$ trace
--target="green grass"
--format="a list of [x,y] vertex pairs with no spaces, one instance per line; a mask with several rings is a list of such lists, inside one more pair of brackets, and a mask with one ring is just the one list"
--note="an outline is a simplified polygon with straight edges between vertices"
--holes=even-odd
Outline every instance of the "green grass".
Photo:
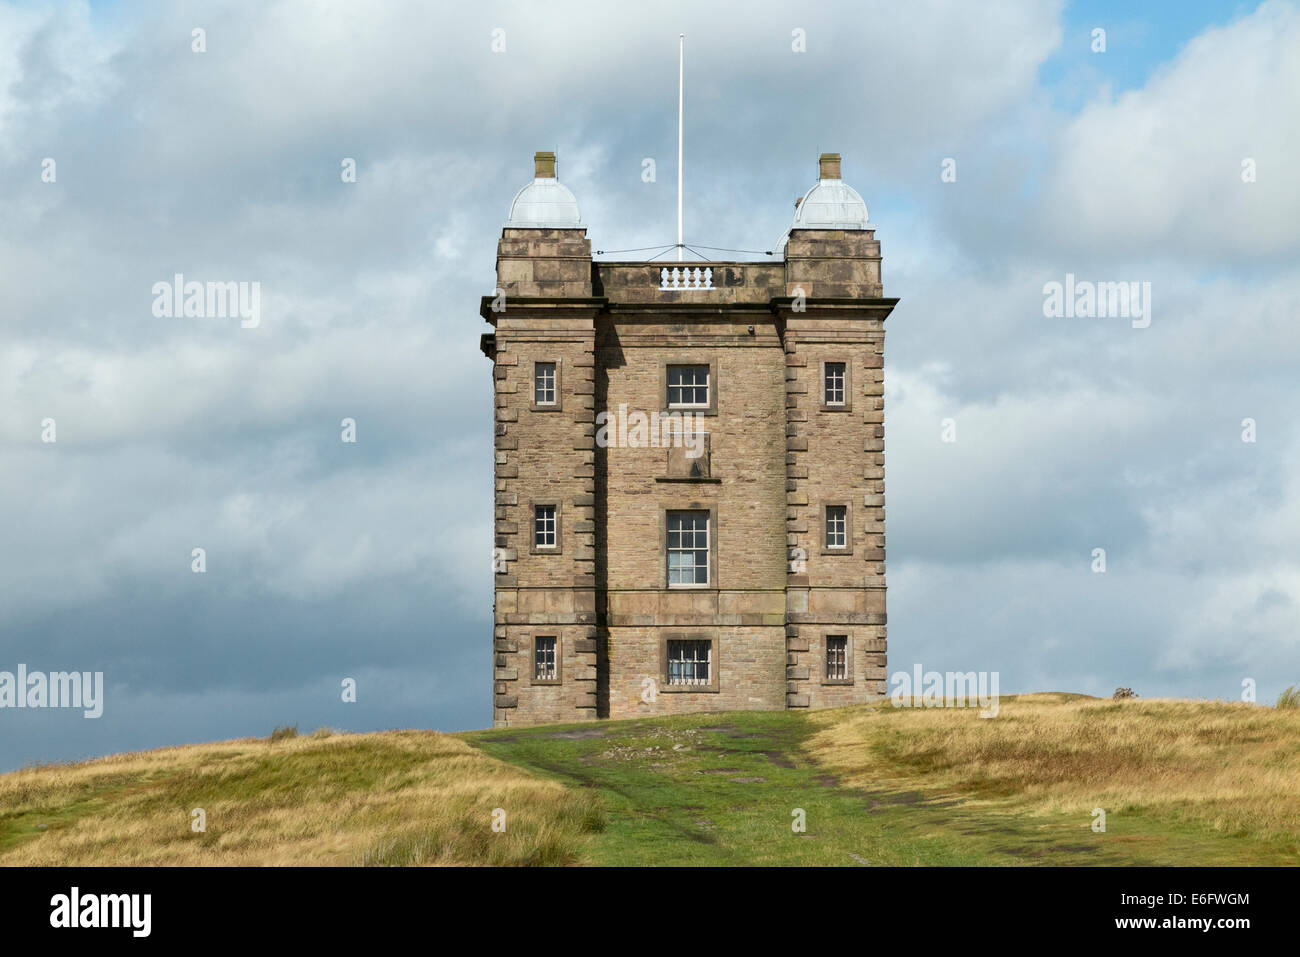
[[[445,734],[426,731],[284,735],[117,755],[78,764],[50,765],[0,775],[0,865],[216,864],[515,865],[1161,865],[1300,865],[1300,710],[1211,701],[1103,700],[1076,695],[1004,696],[998,717],[984,721],[971,709],[894,709],[887,704],[822,711],[735,712]],[[207,831],[190,830],[193,808],[206,809]],[[1106,832],[1090,829],[1096,805],[1106,808]],[[800,809],[805,829],[791,827]]]
[[[1173,812],[1157,813],[1136,805],[1108,807],[1106,833],[1093,833],[1090,814],[1066,813],[1024,801],[1019,795],[930,787],[924,760],[889,761],[889,774],[878,783],[849,785],[809,748],[815,734],[837,720],[834,713],[739,712],[643,720],[473,732],[459,737],[498,759],[551,777],[569,787],[597,793],[608,812],[605,830],[587,837],[583,860],[598,865],[1067,865],[1195,865],[1298,862],[1295,843],[1219,832]],[[792,830],[796,807],[806,812],[806,832]],[[893,734],[873,743],[885,764]]]

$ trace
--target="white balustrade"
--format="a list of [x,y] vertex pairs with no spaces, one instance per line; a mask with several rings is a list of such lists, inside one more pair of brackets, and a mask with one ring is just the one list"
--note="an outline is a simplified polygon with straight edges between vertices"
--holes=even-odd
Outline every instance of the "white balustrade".
[[659,289],[663,291],[709,290],[713,289],[711,266],[703,269],[699,267],[675,267],[670,270],[665,266],[661,271],[661,283]]

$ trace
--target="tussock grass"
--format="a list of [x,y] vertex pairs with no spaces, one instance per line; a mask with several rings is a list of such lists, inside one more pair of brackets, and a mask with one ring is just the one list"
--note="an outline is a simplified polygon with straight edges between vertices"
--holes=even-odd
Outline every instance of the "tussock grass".
[[1279,696],[1276,705],[1277,709],[1300,709],[1300,686],[1290,686],[1283,691]]
[[[456,738],[432,732],[408,731],[358,735],[322,731],[302,736],[242,740],[117,755],[84,763],[35,767],[0,776],[0,865],[136,865],[440,864],[467,865],[566,864],[579,862],[584,835],[603,826],[602,811],[593,796],[568,793],[562,786],[485,755]],[[197,807],[206,811],[206,833],[191,830],[191,812]],[[493,808],[506,810],[506,830],[500,834],[491,830]]]
[[808,744],[812,754],[850,785],[879,786],[883,783],[934,788],[965,795],[968,803],[1003,804],[1031,813],[1088,815],[1094,807],[1150,813],[1223,833],[1269,840],[1296,841],[1300,830],[1300,710],[1278,710],[1241,703],[1155,699],[1110,701],[1075,695],[1039,694],[1002,698],[999,716],[982,720],[974,709],[902,709],[890,705],[816,713],[811,717],[818,729]]
[[[714,713],[444,735],[416,730],[359,735],[327,731],[166,749],[0,774],[0,864],[122,864],[561,865],[577,863],[686,865],[971,865],[1044,864],[1125,865],[1286,864],[1300,862],[1300,710],[1215,702],[1043,694],[1001,698],[999,716],[982,720],[975,709],[895,709],[888,703],[832,710]],[[792,808],[807,812],[807,832],[792,831]],[[1090,830],[1096,806],[1108,813],[1105,833]],[[191,831],[193,809],[206,810],[207,832]],[[496,808],[506,812],[505,832],[491,830]]]

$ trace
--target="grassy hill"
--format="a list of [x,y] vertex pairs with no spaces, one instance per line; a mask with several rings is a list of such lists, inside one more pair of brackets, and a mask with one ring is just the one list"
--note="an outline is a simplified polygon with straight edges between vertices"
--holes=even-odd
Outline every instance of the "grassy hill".
[[[1162,700],[1114,702],[1075,695],[1042,694],[1003,698],[998,718],[980,720],[974,710],[864,707],[818,712],[742,712],[449,734],[415,731],[252,739],[120,755],[78,764],[42,766],[0,776],[0,864],[803,864],[852,866],[934,864],[1298,864],[1300,856],[1300,712],[1220,702]],[[206,832],[190,829],[195,807],[206,813]],[[1095,807],[1106,811],[1106,832],[1092,831]]]

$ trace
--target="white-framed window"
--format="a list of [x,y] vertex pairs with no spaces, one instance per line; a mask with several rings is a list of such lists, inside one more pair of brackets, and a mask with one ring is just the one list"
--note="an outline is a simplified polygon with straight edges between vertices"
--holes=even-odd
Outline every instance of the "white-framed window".
[[707,640],[671,640],[667,640],[667,681],[670,686],[695,685],[709,685],[711,681],[711,642]]
[[555,681],[558,677],[557,654],[557,638],[553,636],[537,636],[534,640],[534,681]]
[[667,369],[667,401],[669,408],[709,408],[710,370],[709,365],[669,365]]
[[557,544],[556,511],[556,505],[537,505],[534,509],[534,548],[555,548]]
[[845,405],[846,389],[846,362],[825,362],[824,367],[824,401],[825,405],[840,406]]
[[667,569],[669,586],[707,585],[709,581],[709,513],[705,511],[670,511],[667,515],[666,525],[667,535]]
[[534,367],[534,404],[539,405],[555,405],[557,391],[556,366],[555,362],[535,362]]
[[849,679],[848,656],[848,635],[828,635],[825,639],[826,668],[825,675],[827,680],[834,681],[840,681]]
[[825,543],[826,548],[847,548],[847,506],[841,505],[827,505],[825,512],[826,516]]

